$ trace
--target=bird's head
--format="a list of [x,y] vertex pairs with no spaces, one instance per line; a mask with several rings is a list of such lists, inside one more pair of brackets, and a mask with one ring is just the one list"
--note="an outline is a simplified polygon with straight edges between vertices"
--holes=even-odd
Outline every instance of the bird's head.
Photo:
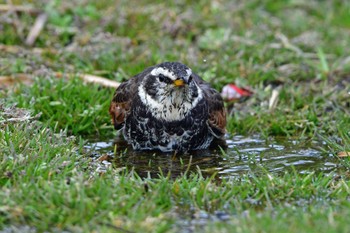
[[177,62],[165,62],[153,67],[145,77],[139,88],[139,94],[143,102],[151,108],[155,108],[159,109],[163,106],[169,109],[184,108],[186,111],[194,107],[199,100],[202,97],[200,88],[193,77],[192,70],[184,64]]
[[175,88],[184,87],[187,85],[191,84],[192,78],[192,70],[183,64],[178,62],[165,62],[158,65],[150,72],[151,76],[157,80],[160,85],[166,87],[171,88]]
[[149,95],[156,101],[160,102],[165,98],[180,99],[184,99],[190,101],[192,96],[195,97],[198,95],[198,87],[193,79],[192,74],[192,70],[183,64],[178,62],[165,62],[156,66],[151,70],[149,74],[145,79],[141,86],[143,86],[145,92]]

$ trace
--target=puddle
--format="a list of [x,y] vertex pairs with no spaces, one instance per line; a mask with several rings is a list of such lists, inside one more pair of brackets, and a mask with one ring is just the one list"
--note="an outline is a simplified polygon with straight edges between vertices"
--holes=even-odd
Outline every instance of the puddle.
[[134,169],[141,177],[157,177],[161,172],[164,175],[170,174],[173,178],[188,172],[200,172],[205,176],[210,176],[216,172],[219,178],[228,178],[250,173],[258,174],[257,173],[266,171],[277,173],[294,170],[300,173],[320,172],[327,173],[343,168],[339,160],[331,155],[321,152],[322,142],[314,141],[309,141],[287,140],[283,138],[271,138],[268,140],[264,140],[258,137],[252,137],[234,136],[226,140],[227,147],[224,151],[219,148],[190,152],[182,156],[167,153],[144,151],[133,151],[131,147],[127,145],[123,139],[117,139],[113,141],[94,140],[90,140],[85,147],[92,155],[96,159],[100,158],[104,156],[105,163],[109,163],[116,168],[128,168],[128,170]]
[[[253,174],[258,175],[267,171],[277,174],[283,174],[287,171],[305,174],[313,172],[318,173],[320,172],[333,175],[339,174],[346,170],[338,158],[323,152],[322,148],[327,146],[320,141],[302,140],[295,140],[283,138],[271,138],[265,140],[257,136],[253,137],[234,136],[226,139],[227,147],[224,151],[219,148],[192,152],[188,154],[180,156],[176,156],[170,153],[133,151],[124,140],[118,139],[114,141],[92,140],[86,145],[86,149],[91,151],[93,157],[96,161],[103,157],[108,159],[101,162],[106,162],[118,169],[126,168],[129,170],[133,169],[142,177],[157,177],[161,172],[165,175],[169,174],[173,179],[185,173],[200,173],[206,177],[216,174],[215,179],[239,178],[244,174]],[[186,208],[179,204],[175,211],[178,218],[176,221],[175,228],[177,232],[194,232],[201,231],[209,223],[222,222],[229,221],[234,218],[234,214],[219,210],[212,212],[207,212],[194,207]],[[305,199],[296,200],[301,206],[305,206]],[[252,200],[246,199],[253,204],[257,200]]]

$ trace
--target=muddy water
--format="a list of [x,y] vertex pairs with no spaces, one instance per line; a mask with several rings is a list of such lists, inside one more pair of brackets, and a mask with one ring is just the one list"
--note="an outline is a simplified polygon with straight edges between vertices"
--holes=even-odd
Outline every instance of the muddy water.
[[340,161],[335,157],[329,154],[322,152],[321,147],[325,148],[322,142],[317,141],[299,140],[293,140],[282,138],[269,138],[267,141],[259,137],[252,137],[234,136],[226,138],[227,148],[224,149],[218,148],[191,152],[183,155],[178,155],[171,153],[133,151],[132,148],[127,145],[123,139],[117,139],[113,141],[99,140],[90,140],[86,147],[93,157],[97,159],[103,156],[107,162],[112,164],[116,168],[126,168],[129,170],[133,169],[141,176],[157,177],[161,172],[164,175],[170,174],[172,178],[186,173],[199,172],[206,176],[210,176],[216,173],[219,178],[226,178],[238,176],[242,174],[263,172],[267,171],[277,173],[294,170],[300,173],[321,172],[327,173],[342,168]]

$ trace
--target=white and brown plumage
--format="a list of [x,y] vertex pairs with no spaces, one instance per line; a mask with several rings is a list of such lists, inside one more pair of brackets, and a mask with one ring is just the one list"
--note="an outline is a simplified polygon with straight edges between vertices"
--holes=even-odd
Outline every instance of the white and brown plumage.
[[141,73],[122,83],[117,89],[112,100],[109,110],[115,129],[122,129],[125,139],[137,150],[149,150],[158,149],[162,151],[184,151],[202,149],[207,148],[215,138],[221,139],[225,133],[226,119],[226,115],[222,99],[219,93],[205,82],[189,68],[181,63],[177,62],[166,62],[147,68]]

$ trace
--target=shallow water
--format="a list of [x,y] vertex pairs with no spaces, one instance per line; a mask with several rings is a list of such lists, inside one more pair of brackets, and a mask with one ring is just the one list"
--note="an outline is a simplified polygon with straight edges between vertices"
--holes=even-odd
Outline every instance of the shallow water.
[[133,169],[142,177],[156,177],[161,173],[172,177],[176,177],[185,173],[199,172],[206,176],[210,176],[217,172],[219,178],[226,178],[238,176],[249,173],[257,174],[266,171],[277,173],[294,170],[299,173],[322,172],[326,173],[334,171],[343,167],[337,158],[329,154],[322,152],[321,148],[326,146],[321,142],[317,141],[299,140],[293,140],[282,138],[271,138],[264,140],[257,136],[253,137],[234,136],[226,139],[227,148],[223,149],[219,148],[191,152],[181,155],[177,155],[173,153],[166,153],[145,151],[133,151],[131,147],[127,145],[125,141],[119,138],[113,141],[106,141],[93,139],[89,141],[85,148],[90,152],[94,158],[105,157],[107,162],[112,164],[115,168],[124,168]]

